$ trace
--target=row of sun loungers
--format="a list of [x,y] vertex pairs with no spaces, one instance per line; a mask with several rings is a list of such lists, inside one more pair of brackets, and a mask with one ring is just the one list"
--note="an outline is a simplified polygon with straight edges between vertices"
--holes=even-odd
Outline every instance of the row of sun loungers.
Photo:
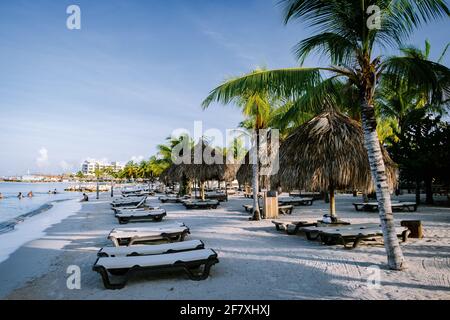
[[[417,211],[417,203],[413,202],[392,202],[391,205],[393,211],[402,211],[406,210],[410,212],[414,212]],[[367,202],[363,203],[353,203],[354,206],[356,211],[369,211],[371,212],[378,211],[378,202]]]
[[169,203],[167,202],[176,203],[182,203],[185,207],[187,209],[215,209],[220,205],[220,201],[216,199],[207,199],[205,200],[191,199],[188,197],[175,197],[163,196],[165,197],[160,197],[159,200],[163,203]]
[[[181,223],[159,227],[138,228],[130,229],[113,229],[108,237],[113,243],[115,247],[105,247],[100,249],[93,270],[101,274],[105,289],[120,289],[124,287],[131,276],[138,271],[183,270],[191,280],[203,280],[208,277],[212,266],[219,262],[217,253],[211,249],[205,249],[203,242],[199,240],[183,241],[185,237],[189,232],[189,228]],[[111,282],[111,276],[121,276],[121,280],[115,283]]]
[[[100,273],[105,289],[120,289],[124,287],[131,276],[137,272],[148,271],[184,271],[191,280],[203,280],[208,277],[212,266],[219,262],[217,253],[211,249],[206,249],[204,243],[199,240],[183,241],[190,233],[189,229],[183,222],[172,222],[142,227],[130,228],[115,228],[107,235],[113,246],[101,248],[97,254],[97,259],[93,266],[93,270]],[[146,206],[145,201],[141,201],[134,207],[121,207],[123,203],[131,204],[121,199],[114,200],[112,204],[119,223],[127,223],[133,221],[152,221],[159,222],[167,214],[164,209]]]

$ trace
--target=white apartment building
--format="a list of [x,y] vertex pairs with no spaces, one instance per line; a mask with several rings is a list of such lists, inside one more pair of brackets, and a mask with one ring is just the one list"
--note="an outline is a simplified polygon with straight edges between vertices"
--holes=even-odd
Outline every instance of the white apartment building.
[[125,167],[118,162],[105,163],[98,161],[94,161],[96,160],[90,161],[86,160],[82,165],[82,166],[81,170],[83,174],[88,175],[94,175],[96,169],[103,170],[109,168],[113,170],[115,172],[119,172]]

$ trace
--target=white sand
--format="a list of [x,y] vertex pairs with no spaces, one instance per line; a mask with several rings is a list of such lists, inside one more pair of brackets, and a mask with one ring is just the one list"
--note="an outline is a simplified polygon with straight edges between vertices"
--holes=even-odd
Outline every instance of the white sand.
[[[324,246],[317,242],[309,242],[302,236],[290,236],[276,231],[271,221],[251,222],[241,206],[252,201],[241,197],[231,198],[228,203],[224,203],[216,210],[199,210],[185,211],[181,204],[162,204],[168,213],[166,221],[184,221],[191,229],[190,239],[202,239],[207,247],[215,249],[219,255],[220,263],[213,266],[210,277],[204,281],[196,282],[188,280],[183,273],[143,275],[132,278],[124,289],[116,291],[105,290],[98,273],[91,270],[98,251],[102,246],[110,245],[106,237],[111,229],[119,226],[105,196],[103,200],[84,203],[80,212],[49,228],[41,239],[31,241],[12,254],[9,259],[0,264],[0,298],[5,299],[450,299],[450,208],[420,206],[417,213],[396,213],[397,221],[412,219],[423,220],[426,238],[420,240],[412,239],[401,246],[408,261],[408,269],[402,272],[387,270],[384,247],[379,244],[363,245],[353,250],[346,250],[341,246]],[[350,203],[361,199],[341,194],[337,199],[337,209],[341,218],[356,223],[378,222],[377,213],[356,213]],[[316,220],[327,212],[327,205],[318,200],[312,207],[297,207],[292,216],[281,217],[287,220]],[[81,290],[68,290],[66,284],[66,270],[71,265],[78,265],[81,269]],[[381,267],[381,286],[373,288],[367,285],[368,277],[371,273],[369,266]],[[401,197],[401,200],[413,200],[413,195]],[[128,226],[145,226],[149,223],[139,223]],[[151,203],[159,203],[153,197]]]

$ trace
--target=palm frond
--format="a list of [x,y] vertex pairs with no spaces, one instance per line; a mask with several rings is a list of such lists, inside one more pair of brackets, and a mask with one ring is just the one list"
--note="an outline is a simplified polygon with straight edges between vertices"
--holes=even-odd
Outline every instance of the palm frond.
[[352,42],[348,39],[336,33],[326,32],[305,39],[298,43],[294,50],[295,53],[301,64],[303,64],[305,59],[310,53],[315,52],[330,57],[331,63],[337,65],[343,63],[347,64],[354,63],[358,49],[358,45]]
[[264,92],[283,97],[295,96],[299,95],[309,88],[312,87],[321,81],[320,71],[325,68],[291,68],[289,69],[283,69],[267,71],[259,71],[237,78],[228,81],[211,91],[208,97],[203,101],[202,106],[205,109],[215,101],[225,104],[232,102],[242,96],[251,94]]
[[450,69],[443,65],[416,57],[390,57],[385,60],[382,66],[383,72],[383,77],[386,77],[390,81],[392,86],[399,87],[404,81],[407,87],[412,88],[414,87],[419,88],[428,94],[430,103],[438,103],[447,99],[450,95]]

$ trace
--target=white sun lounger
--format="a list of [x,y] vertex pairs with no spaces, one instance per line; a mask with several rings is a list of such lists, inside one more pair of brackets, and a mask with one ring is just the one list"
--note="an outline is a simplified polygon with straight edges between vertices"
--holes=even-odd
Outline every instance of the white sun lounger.
[[112,241],[114,246],[129,246],[137,244],[142,244],[158,242],[171,242],[184,241],[185,236],[190,233],[189,228],[183,224],[182,226],[178,225],[168,225],[161,227],[133,228],[127,229],[122,228],[120,229],[113,229],[107,237]]
[[[183,270],[191,280],[204,280],[209,276],[210,268],[215,264],[219,262],[216,251],[209,249],[202,249],[197,250],[157,255],[122,257],[99,257],[93,266],[93,270],[101,274],[104,285],[106,289],[120,289],[124,287],[128,279],[135,271],[144,270],[152,271],[175,270]],[[119,275],[123,276],[123,281],[116,283],[110,282],[110,275]],[[198,269],[203,266],[203,270]]]
[[181,242],[171,243],[156,245],[138,245],[127,247],[105,247],[100,250],[97,255],[100,257],[119,257],[134,256],[151,255],[169,253],[179,252],[192,250],[203,249],[205,244],[200,240],[190,240]]
[[[413,202],[404,202],[392,201],[391,206],[392,210],[399,211],[401,211],[406,210],[410,212],[414,212],[417,211],[417,203]],[[356,211],[377,211],[378,209],[378,202],[365,202],[361,203],[353,203],[353,207],[354,206]]]
[[155,210],[130,211],[122,211],[120,212],[115,215],[118,220],[120,224],[126,224],[130,222],[149,221],[153,221],[160,222],[167,215],[166,210],[162,209],[159,209]]
[[206,201],[198,200],[187,200],[183,202],[183,204],[186,209],[217,209],[217,208],[220,203],[218,200],[204,200]]
[[379,228],[381,224],[373,223],[366,223],[362,224],[358,224],[348,225],[338,227],[334,227],[331,225],[327,227],[320,227],[314,226],[302,227],[297,230],[305,233],[308,240],[314,240],[318,238],[321,232],[327,232],[333,230],[343,231],[348,230],[358,230],[370,228]]
[[[298,230],[302,227],[316,226],[318,224],[314,222],[302,221],[292,221],[276,220],[272,220],[272,222],[275,226],[277,231],[286,231],[286,233],[291,234],[289,235],[296,234]],[[294,228],[294,231],[290,230]]]
[[[383,233],[381,227],[371,227],[373,228],[353,229],[346,229],[342,230],[331,228],[333,230],[328,230],[320,233],[321,242],[328,245],[338,243],[343,244],[345,248],[356,248],[362,240],[379,238],[383,236]],[[403,242],[406,242],[408,237],[410,233],[409,229],[405,227],[396,227],[395,230],[398,237],[401,237]],[[347,247],[347,244],[353,242],[352,247]]]
[[115,212],[117,213],[134,212],[138,212],[158,210],[162,209],[161,207],[157,206],[145,206],[147,207],[134,208],[130,207],[126,207],[114,208]]

